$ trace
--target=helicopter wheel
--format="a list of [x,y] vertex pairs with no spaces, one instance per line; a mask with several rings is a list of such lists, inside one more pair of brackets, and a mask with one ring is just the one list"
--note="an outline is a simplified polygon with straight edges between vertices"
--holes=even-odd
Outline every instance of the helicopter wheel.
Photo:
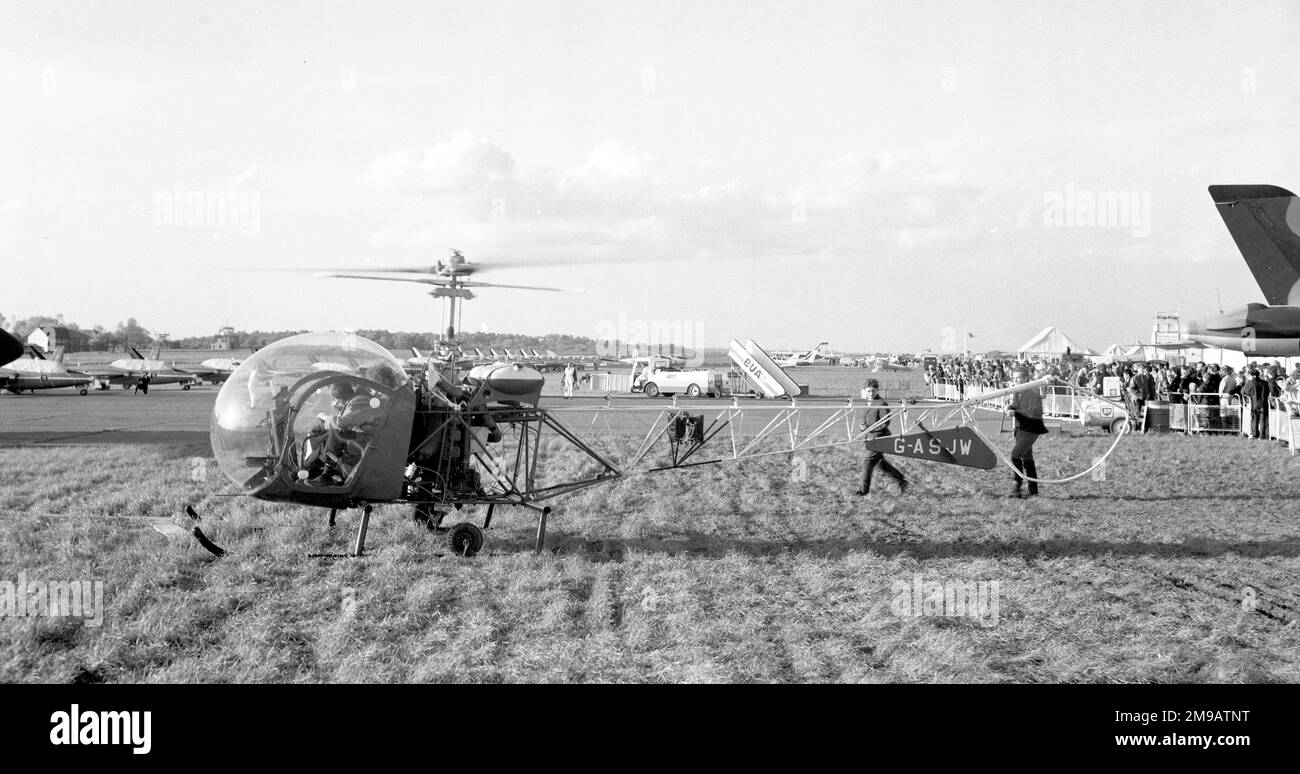
[[422,526],[431,531],[435,531],[441,529],[442,522],[446,514],[435,509],[432,505],[424,504],[416,505],[412,517],[416,524]]
[[79,390],[79,395],[84,396],[88,394],[88,390],[85,388],[83,388]]
[[449,538],[450,549],[457,555],[468,557],[476,555],[482,547],[484,539],[482,531],[474,524],[467,522],[461,522],[452,527]]

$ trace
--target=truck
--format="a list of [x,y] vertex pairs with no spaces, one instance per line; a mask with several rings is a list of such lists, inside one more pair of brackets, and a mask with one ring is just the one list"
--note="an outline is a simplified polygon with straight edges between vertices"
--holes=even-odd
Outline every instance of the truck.
[[718,397],[724,394],[724,379],[722,373],[712,369],[682,370],[676,366],[673,358],[658,356],[631,358],[630,391],[643,393],[649,397],[682,393],[691,397],[703,396]]

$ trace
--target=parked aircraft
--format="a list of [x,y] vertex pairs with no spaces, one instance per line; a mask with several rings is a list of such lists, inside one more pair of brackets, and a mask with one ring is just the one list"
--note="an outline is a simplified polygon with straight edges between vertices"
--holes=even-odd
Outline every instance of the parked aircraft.
[[829,357],[822,353],[822,348],[827,346],[828,342],[820,342],[817,346],[807,352],[797,353],[773,353],[773,360],[782,367],[794,367],[817,366],[838,365],[839,357]]
[[224,383],[238,366],[242,363],[242,359],[222,358],[210,358],[195,366],[186,366],[185,371],[212,384]]
[[1268,304],[1252,303],[1226,314],[1184,322],[1182,332],[1185,339],[1216,347],[1266,356],[1300,356],[1300,198],[1286,189],[1269,185],[1213,185],[1208,188],[1218,210],[1262,292]]
[[87,395],[87,387],[93,380],[91,376],[80,372],[70,371],[63,366],[64,349],[60,346],[55,351],[53,359],[47,359],[36,347],[28,347],[28,356],[13,360],[0,369],[0,388],[19,395],[24,390],[32,392],[39,389],[52,389],[64,387],[78,387],[81,395]]
[[98,383],[101,390],[109,389],[110,385],[119,384],[125,389],[138,384],[142,376],[149,375],[150,385],[173,384],[180,384],[183,390],[189,390],[191,386],[199,381],[199,377],[193,372],[178,369],[158,358],[159,349],[156,345],[151,352],[149,358],[144,357],[138,350],[132,347],[126,348],[135,357],[118,359],[106,367],[87,367],[80,369],[81,372],[93,376]]
[[0,367],[22,356],[24,348],[21,342],[6,331],[0,328]]

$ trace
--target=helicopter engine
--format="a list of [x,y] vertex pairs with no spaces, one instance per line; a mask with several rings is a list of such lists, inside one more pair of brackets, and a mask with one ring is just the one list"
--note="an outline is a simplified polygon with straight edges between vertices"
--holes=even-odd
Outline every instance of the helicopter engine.
[[495,364],[476,368],[458,385],[447,374],[432,366],[418,397],[406,477],[408,484],[407,498],[413,500],[479,496],[485,491],[486,479],[501,475],[503,464],[489,446],[502,440],[501,423],[508,423],[513,409],[524,405],[537,406],[545,378],[533,369],[517,364]]

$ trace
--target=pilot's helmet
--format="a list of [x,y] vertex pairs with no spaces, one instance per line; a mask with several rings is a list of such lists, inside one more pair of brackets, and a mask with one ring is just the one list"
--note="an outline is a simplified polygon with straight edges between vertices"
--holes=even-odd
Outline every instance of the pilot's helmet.
[[335,382],[330,387],[330,392],[332,399],[340,401],[346,401],[350,399],[354,396],[355,392],[354,386],[348,382]]

